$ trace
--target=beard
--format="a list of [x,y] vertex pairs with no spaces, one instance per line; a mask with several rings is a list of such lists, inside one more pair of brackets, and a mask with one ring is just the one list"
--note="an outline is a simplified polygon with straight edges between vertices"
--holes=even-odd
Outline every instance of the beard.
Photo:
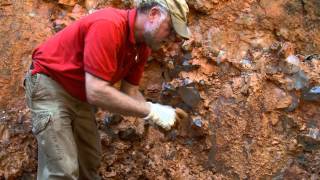
[[155,36],[159,29],[161,24],[162,23],[164,19],[162,18],[160,18],[156,23],[152,24],[150,22],[146,22],[145,27],[144,39],[146,44],[154,51],[159,50],[161,48],[162,44],[162,42],[156,40]]

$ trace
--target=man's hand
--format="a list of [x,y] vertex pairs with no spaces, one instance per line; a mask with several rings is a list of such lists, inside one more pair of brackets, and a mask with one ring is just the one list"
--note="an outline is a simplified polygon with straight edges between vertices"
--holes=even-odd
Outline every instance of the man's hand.
[[160,126],[166,130],[170,130],[173,125],[178,121],[178,122],[183,120],[183,119],[187,118],[188,115],[183,110],[179,109],[176,110],[170,106],[163,105],[155,103],[148,102],[148,103],[150,106],[150,112],[147,117],[143,118],[146,120],[150,120],[156,124]]

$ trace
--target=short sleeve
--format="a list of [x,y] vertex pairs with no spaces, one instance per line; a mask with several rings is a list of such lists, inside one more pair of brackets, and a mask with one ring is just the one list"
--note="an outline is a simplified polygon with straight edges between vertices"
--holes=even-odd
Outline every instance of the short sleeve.
[[89,73],[95,76],[107,81],[111,81],[117,70],[117,54],[119,50],[119,44],[121,37],[121,31],[113,23],[106,20],[95,21],[88,29],[85,39],[84,56],[84,70]]
[[130,69],[129,73],[126,75],[125,80],[129,83],[133,85],[139,85],[141,79],[143,75],[145,65],[149,56],[151,52],[152,51],[148,48],[147,47],[143,48],[142,52],[138,54],[141,54],[139,59],[138,63],[135,63]]

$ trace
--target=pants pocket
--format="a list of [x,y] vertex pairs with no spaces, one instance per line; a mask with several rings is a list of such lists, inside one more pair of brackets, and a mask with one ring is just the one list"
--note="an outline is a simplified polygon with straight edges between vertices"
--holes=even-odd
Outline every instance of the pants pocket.
[[51,118],[51,113],[47,111],[38,111],[36,112],[32,111],[32,130],[33,134],[37,135],[44,131],[50,122]]
[[23,84],[26,92],[26,95],[31,98],[32,98],[34,93],[37,89],[39,83],[40,75],[41,74],[38,74],[32,75],[31,72],[28,72],[25,77]]

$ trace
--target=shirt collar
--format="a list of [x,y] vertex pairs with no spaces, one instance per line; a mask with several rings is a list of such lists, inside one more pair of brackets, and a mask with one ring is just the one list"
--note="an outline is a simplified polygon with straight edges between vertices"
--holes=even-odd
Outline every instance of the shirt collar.
[[128,17],[129,23],[128,21],[129,25],[129,39],[131,43],[136,44],[135,36],[134,31],[135,20],[136,18],[137,13],[137,9],[132,9],[128,11],[129,15],[129,19]]

